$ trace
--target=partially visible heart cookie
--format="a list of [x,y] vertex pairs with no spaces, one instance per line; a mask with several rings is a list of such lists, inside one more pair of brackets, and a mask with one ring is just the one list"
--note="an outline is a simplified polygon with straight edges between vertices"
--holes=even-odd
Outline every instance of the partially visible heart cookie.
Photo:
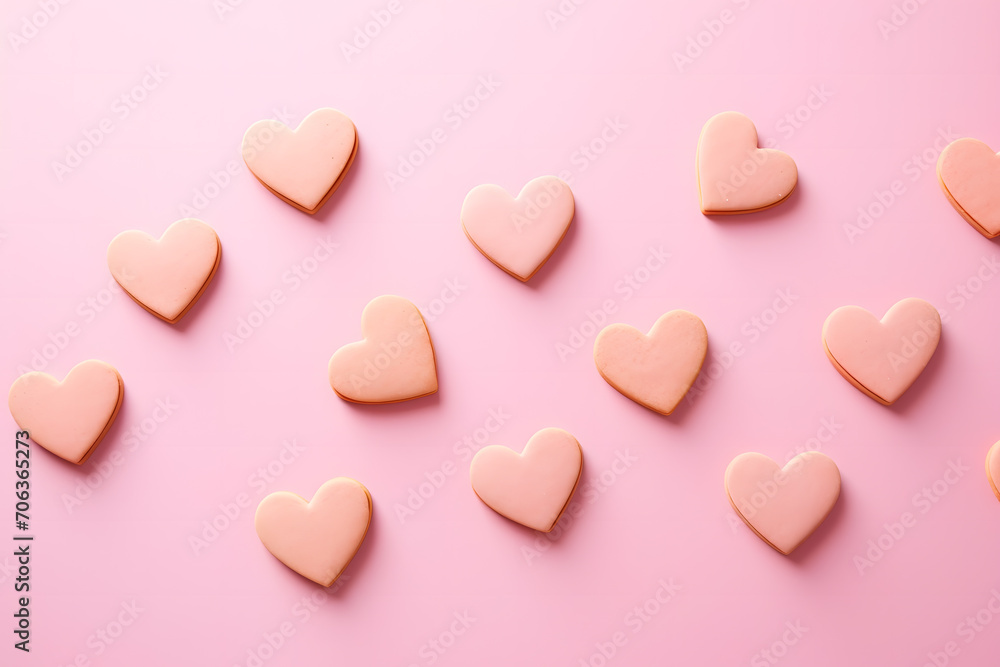
[[996,154],[987,144],[972,138],[963,138],[949,144],[939,156],[937,167],[939,182],[945,194],[953,206],[971,225],[989,239],[1000,235],[1000,154]]
[[598,371],[607,382],[626,397],[660,414],[669,415],[677,406],[697,377],[707,352],[708,340],[707,331],[702,321],[695,314],[682,310],[673,310],[661,316],[650,330],[648,335],[626,324],[613,324],[602,330],[595,341],[594,358]]
[[829,514],[839,498],[841,486],[841,475],[835,463],[827,456],[818,452],[805,452],[797,456],[782,468],[767,456],[757,453],[745,453],[736,457],[728,466],[725,475],[725,487],[732,506],[747,525],[762,539],[782,554],[789,555],[820,526]]
[[528,182],[515,199],[498,185],[479,185],[469,192],[462,206],[461,222],[466,235],[481,253],[506,272],[523,282],[528,281],[551,256],[567,232],[575,213],[575,202],[572,192],[566,183],[554,176],[543,176]]
[[918,298],[906,298],[895,304],[880,321],[865,309],[855,306],[847,306],[836,309],[827,319],[823,328],[822,338],[827,355],[837,370],[858,389],[883,404],[891,405],[912,385],[930,360],[939,343],[941,331],[941,318],[936,308],[928,302]]
[[257,534],[267,550],[290,569],[318,584],[329,587],[340,577],[359,549],[366,536],[372,515],[372,501],[368,491],[361,483],[349,478],[339,477],[324,483],[309,502],[292,492],[275,492],[265,497],[257,508],[254,521]]
[[419,309],[409,301],[399,296],[383,295],[369,302],[362,313],[361,326],[364,340],[346,345],[337,350],[330,360],[328,370],[331,387],[344,400],[361,403],[391,403],[422,397],[436,392],[438,387],[434,351],[430,336]]
[[252,125],[245,133],[242,146],[243,157],[249,169],[262,184],[284,201],[309,214],[315,214],[338,187],[352,164],[358,148],[357,130],[349,117],[336,109],[322,108],[309,114],[294,131],[276,120],[262,120]]
[[132,230],[123,232],[113,239],[107,251],[107,262],[113,277],[132,298],[149,312],[170,323],[176,322],[184,316],[202,294],[216,273],[221,257],[221,244],[214,230],[202,221],[188,218],[173,223],[158,240],[142,231]]
[[986,460],[986,467],[987,475],[991,488],[999,500],[1000,498],[1000,442],[996,442],[991,448],[988,453]]
[[21,429],[28,431],[32,440],[52,453],[74,464],[81,465],[88,459],[109,430],[117,415],[123,398],[124,388],[122,378],[114,367],[99,360],[87,360],[73,367],[62,382],[45,373],[30,372],[18,378],[10,388],[8,399],[11,415]]
[[758,148],[758,135],[753,123],[746,115],[736,112],[724,112],[711,117],[703,127],[698,144],[696,162],[701,209],[705,215],[723,215],[755,212],[775,206],[789,197],[797,183],[797,168],[793,159],[787,154],[776,149]]
[[582,471],[583,455],[580,445],[570,433],[558,428],[546,428],[535,433],[520,454],[508,448],[495,445],[485,447],[476,453],[471,463],[470,478],[474,492],[489,507],[506,518],[538,531],[549,532],[554,528],[574,493]]

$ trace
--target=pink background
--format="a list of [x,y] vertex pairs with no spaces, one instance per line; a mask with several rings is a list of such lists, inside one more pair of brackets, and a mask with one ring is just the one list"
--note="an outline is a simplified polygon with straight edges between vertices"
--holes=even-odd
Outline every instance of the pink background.
[[[954,212],[937,185],[932,165],[949,132],[1000,146],[997,118],[1000,4],[978,0],[905,4],[914,14],[884,39],[877,23],[892,16],[892,2],[588,2],[551,28],[558,1],[400,2],[398,14],[349,62],[340,49],[388,2],[243,2],[220,17],[210,0],[166,3],[72,2],[15,48],[4,38],[0,178],[3,374],[8,383],[33,362],[60,378],[80,360],[99,357],[120,369],[127,391],[117,422],[92,460],[80,469],[34,449],[33,468],[32,654],[12,650],[13,558],[0,556],[0,632],[4,664],[227,665],[388,665],[655,664],[834,666],[857,664],[924,665],[929,653],[958,666],[992,665],[1000,648],[1000,619],[984,609],[1000,585],[1000,509],[983,473],[984,454],[997,438],[995,352],[1000,282],[990,264],[1000,253]],[[610,298],[618,320],[646,329],[663,311],[686,307],[706,321],[713,357],[740,341],[746,352],[702,381],[703,393],[664,419],[622,397],[600,378],[591,360],[593,317]],[[519,449],[537,429],[556,425],[575,433],[586,454],[578,517],[550,541],[497,516],[471,493],[465,445],[499,408],[508,417],[487,442]],[[369,487],[376,505],[372,528],[341,589],[304,606],[319,589],[271,558],[254,534],[251,513],[265,493],[284,489],[310,497],[324,480],[352,475]],[[931,300],[946,317],[942,345],[918,383],[892,408],[879,405],[842,380],[822,353],[819,329],[833,308],[852,303],[879,313],[907,295]],[[733,518],[721,483],[726,465],[738,453],[755,449],[784,462],[797,448],[816,448],[819,436],[844,475],[842,499],[821,529],[792,558],[779,555]],[[371,297],[402,294],[425,310],[438,356],[440,393],[393,407],[357,407],[335,397],[325,371],[334,349],[359,337],[359,313]],[[346,111],[360,129],[360,154],[340,190],[314,218],[269,195],[241,166],[241,134],[252,122],[279,113],[293,124],[323,105]],[[526,286],[497,270],[462,236],[457,217],[466,191],[488,181],[515,191],[536,175],[570,177],[579,210],[571,232],[545,268]],[[135,227],[155,234],[192,212],[218,230],[225,252],[216,280],[179,326],[166,325],[109,286],[104,249],[117,232]],[[699,215],[694,150],[704,120],[729,108],[751,116],[765,144],[780,146],[797,160],[801,183],[789,201],[766,213],[719,221]],[[384,176],[440,126],[447,139],[393,191]],[[101,127],[113,129],[60,181],[52,165]],[[859,236],[844,230],[898,180],[901,193]],[[36,0],[5,2],[5,32],[18,34],[40,9]],[[481,76],[500,84],[462,118],[448,111],[474,93]],[[431,477],[441,483],[413,514],[401,522],[397,509]],[[225,339],[249,316],[260,326],[231,352]],[[856,560],[880,540],[891,548],[861,574]],[[680,69],[673,58],[701,34],[702,53]],[[213,522],[225,528],[196,553],[190,541]],[[267,318],[250,314],[277,289],[282,300]],[[670,254],[663,268],[645,272],[650,246]],[[339,245],[326,262],[312,261],[318,238]],[[768,312],[780,289],[796,297],[783,315]],[[3,473],[3,512],[13,512],[13,474]],[[907,511],[916,519],[898,540],[886,532]],[[662,580],[682,587],[668,603],[654,601]],[[143,611],[120,633],[117,618],[132,603]],[[293,633],[271,650],[265,637],[283,627]],[[451,280],[461,287],[452,303],[437,302]],[[955,461],[967,468],[954,484],[942,481]],[[0,530],[0,542],[12,545],[13,516]],[[286,439],[303,450],[279,463]],[[580,350],[559,357],[576,329]]]

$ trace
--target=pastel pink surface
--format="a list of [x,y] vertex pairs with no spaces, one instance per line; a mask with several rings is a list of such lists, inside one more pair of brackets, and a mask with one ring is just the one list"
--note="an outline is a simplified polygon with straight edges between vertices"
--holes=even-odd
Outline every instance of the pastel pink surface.
[[112,240],[107,252],[108,265],[114,278],[140,305],[160,318],[172,323],[180,319],[200,296],[214,275],[221,257],[221,244],[214,230],[202,221],[194,219],[183,219],[172,224],[158,240],[142,231],[132,230],[121,233]]
[[460,215],[462,226],[470,241],[488,258],[506,272],[523,282],[529,280],[553,254],[565,235],[574,217],[575,203],[572,191],[566,183],[554,176],[543,176],[532,180],[524,186],[515,199],[498,185],[479,185],[472,189],[465,198]]
[[865,309],[855,306],[840,307],[829,315],[823,327],[823,340],[828,356],[841,374],[857,387],[880,402],[891,405],[916,381],[932,357],[939,343],[941,332],[941,318],[937,309],[929,302],[916,298],[908,298],[900,301],[890,308],[881,321]]
[[614,324],[602,330],[595,341],[594,357],[597,368],[604,379],[622,394],[648,408],[668,416],[683,398],[697,377],[707,352],[708,336],[703,322],[694,314],[681,310],[673,310],[661,316],[646,335],[626,324]]
[[986,461],[986,469],[989,482],[991,487],[999,500],[1000,498],[1000,442],[993,444],[988,453]]
[[556,428],[546,428],[534,434],[520,454],[506,447],[493,445],[481,449],[472,460],[470,475],[473,490],[484,503],[504,517],[538,531],[550,532],[562,514],[576,487],[582,471],[583,453],[577,440],[566,431]]
[[993,238],[1000,235],[1000,157],[986,144],[975,139],[963,138],[948,145],[938,158],[937,169],[939,181],[949,200],[964,218],[986,237]]
[[262,120],[251,126],[244,135],[242,150],[243,158],[251,172],[269,189],[285,201],[308,213],[315,213],[338,186],[354,159],[358,142],[356,129],[350,118],[336,109],[324,108],[310,113],[294,131],[276,120]]
[[422,397],[436,392],[438,387],[434,352],[429,333],[419,310],[411,302],[399,296],[385,295],[372,300],[364,309],[361,319],[361,327],[365,340],[346,345],[337,350],[329,361],[328,370],[331,387],[342,399],[362,403],[391,403]]
[[254,522],[258,536],[268,551],[292,570],[320,585],[329,587],[340,577],[360,547],[367,533],[372,513],[371,497],[363,485],[352,479],[342,477],[331,480],[322,485],[310,501],[290,492],[279,491],[266,496],[257,507]]
[[56,455],[72,463],[83,464],[101,441],[117,415],[124,389],[121,377],[111,365],[96,360],[89,360],[76,364],[61,382],[46,373],[30,372],[18,378],[11,387],[8,398],[10,412],[19,427],[28,431],[32,440]]
[[729,214],[753,212],[777,205],[789,196],[797,184],[797,168],[793,159],[783,151],[767,148],[759,148],[757,131],[752,121],[745,115],[737,112],[723,112],[712,117],[704,125],[698,144],[696,165],[702,212],[708,214]]
[[797,456],[782,468],[767,456],[757,453],[745,453],[736,457],[725,471],[725,486],[731,503],[740,516],[764,541],[783,554],[789,555],[807,539],[828,516],[839,498],[841,487],[841,478],[838,466],[827,456],[818,452],[805,452]]
[[[252,666],[286,621],[295,632],[261,667],[417,665],[462,612],[477,619],[432,667],[598,664],[617,631],[628,638],[605,667],[677,664],[745,667],[798,620],[809,630],[774,667],[921,666],[953,640],[962,648],[948,667],[992,667],[1000,650],[999,617],[967,645],[954,628],[986,605],[1000,579],[1000,506],[983,479],[986,450],[997,439],[999,277],[978,283],[997,247],[962,223],[937,184],[934,154],[958,137],[979,137],[999,150],[1000,4],[979,1],[928,2],[885,38],[876,24],[906,2],[776,3],[586,2],[551,28],[560,2],[410,3],[350,62],[341,51],[387,2],[69,2],[15,53],[9,39],[43,9],[38,0],[8,0],[0,102],[0,297],[4,386],[35,367],[60,379],[81,359],[111,361],[128,384],[117,420],[81,469],[31,445],[32,526],[41,549],[32,553],[32,652],[9,661],[42,667],[171,665]],[[835,375],[818,342],[823,321],[839,305],[860,304],[877,315],[908,294],[922,296],[941,310],[947,332],[924,375],[892,409],[882,409]],[[843,497],[820,531],[786,559],[765,546],[732,511],[721,488],[724,469],[737,454],[757,448],[779,463],[818,442],[844,473]],[[381,293],[404,295],[423,311],[437,354],[440,391],[427,399],[367,408],[343,401],[330,389],[325,365],[338,346],[359,339],[363,306]],[[281,566],[262,546],[252,525],[255,506],[269,493],[286,489],[306,497],[339,474],[363,481],[375,500],[369,536],[343,576],[327,590]],[[252,123],[272,116],[293,127],[324,105],[347,111],[365,140],[341,187],[315,217],[307,217],[260,186],[241,160],[240,139]],[[591,352],[597,333],[613,321],[646,329],[675,306],[697,313],[710,329],[709,351],[694,388],[667,419],[618,396],[597,374]],[[543,537],[496,515],[473,496],[466,475],[476,448],[501,443],[518,450],[544,424],[564,427],[585,446],[586,465],[563,519]],[[502,183],[512,195],[540,174],[554,174],[571,185],[578,206],[570,230],[545,267],[526,284],[508,277],[472,247],[457,223],[462,200],[478,183]],[[108,273],[108,241],[129,227],[159,235],[170,222],[190,215],[212,224],[225,246],[218,272],[195,309],[173,327],[139,310]],[[792,154],[802,177],[789,201],[749,218],[706,221],[699,208],[693,156],[704,121],[726,108],[744,111],[756,124],[760,143]],[[917,523],[861,576],[855,563],[907,511]],[[736,19],[690,65],[673,62],[726,7]],[[971,469],[923,514],[911,499],[941,479],[953,460]],[[115,128],[64,177],[53,172],[104,118]],[[144,611],[110,646],[96,640],[133,600]],[[394,188],[386,180],[428,142],[444,140]],[[897,179],[906,191],[857,235],[859,208],[876,213]],[[15,576],[0,582],[0,612],[12,620]],[[13,451],[0,468],[4,495],[13,492]],[[141,88],[147,66],[168,74],[154,89]],[[9,548],[0,553],[0,580],[18,565]],[[8,414],[3,428],[8,449],[18,426]],[[660,579],[682,587],[664,604]]]

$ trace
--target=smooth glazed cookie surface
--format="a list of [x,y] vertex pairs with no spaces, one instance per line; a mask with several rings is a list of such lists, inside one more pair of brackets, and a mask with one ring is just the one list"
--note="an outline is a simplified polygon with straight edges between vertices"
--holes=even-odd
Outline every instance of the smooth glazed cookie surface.
[[702,321],[692,313],[675,309],[661,316],[647,334],[625,324],[613,324],[602,330],[595,341],[594,358],[598,370],[603,378],[619,392],[641,405],[664,415],[669,415],[683,398],[697,377],[707,352],[708,342],[707,331]]
[[723,112],[709,119],[703,127],[697,149],[696,166],[702,213],[709,215],[719,215],[749,213],[773,207],[788,198],[797,184],[797,166],[788,154],[778,150],[758,147],[758,135],[753,122],[746,116],[737,112]]
[[545,176],[529,181],[515,199],[500,186],[487,184],[475,187],[468,193],[462,207],[461,222],[466,235],[481,253],[506,272],[523,282],[528,281],[545,263],[554,252],[567,232],[575,214],[575,200],[569,186],[557,177]]
[[1000,235],[1000,157],[986,144],[975,139],[963,138],[951,143],[942,151],[937,163],[937,171],[939,182],[945,194],[954,207],[975,229],[988,238],[993,238]]
[[725,487],[732,506],[747,525],[761,538],[780,553],[788,555],[810,536],[827,517],[839,498],[841,486],[841,477],[838,467],[830,458],[820,452],[805,452],[797,456],[782,468],[767,456],[757,453],[745,453],[738,456],[729,464],[725,474]]
[[242,150],[244,160],[255,177],[274,194],[293,206],[309,214],[315,214],[338,187],[352,164],[358,147],[357,131],[352,121],[340,111],[328,107],[311,112],[294,131],[278,121],[270,120],[260,121],[251,126],[244,135]]
[[506,518],[538,531],[549,532],[555,526],[574,493],[582,471],[583,453],[578,441],[566,431],[556,428],[546,428],[534,434],[520,454],[504,446],[492,445],[482,448],[473,458],[470,470],[470,478],[474,492],[489,507]]
[[915,382],[930,360],[939,343],[941,332],[941,315],[931,303],[918,298],[906,298],[895,304],[880,321],[865,309],[855,306],[844,306],[832,312],[824,324],[822,338],[827,355],[837,370],[858,389],[883,404],[893,404]]
[[46,373],[31,372],[21,376],[12,384],[8,399],[11,415],[20,428],[27,431],[34,442],[56,455],[74,464],[84,464],[104,437],[117,416],[124,393],[123,381],[116,369],[108,364],[97,360],[88,360],[76,365],[61,382]]
[[361,403],[391,403],[422,397],[436,392],[438,387],[434,350],[428,330],[419,309],[406,298],[385,294],[369,302],[362,313],[361,327],[364,340],[346,345],[337,350],[331,358],[328,367],[329,382],[337,395],[346,400]]
[[184,316],[202,294],[215,274],[221,259],[221,244],[214,230],[202,221],[190,218],[174,222],[158,240],[142,231],[132,230],[121,233],[112,240],[107,252],[107,262],[113,277],[132,298],[149,312],[170,323],[176,322]]
[[261,541],[271,554],[292,570],[318,584],[328,587],[339,578],[359,549],[367,533],[372,514],[372,502],[369,492],[361,483],[349,478],[339,477],[324,483],[309,502],[294,493],[282,491],[269,494],[259,503],[254,520],[255,528]]

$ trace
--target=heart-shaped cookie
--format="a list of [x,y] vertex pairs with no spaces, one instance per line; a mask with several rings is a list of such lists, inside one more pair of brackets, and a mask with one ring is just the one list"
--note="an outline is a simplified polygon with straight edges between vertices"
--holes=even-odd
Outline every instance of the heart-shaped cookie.
[[345,570],[364,541],[372,517],[372,502],[369,492],[361,483],[349,478],[339,477],[324,483],[309,502],[292,492],[272,492],[261,501],[256,511],[254,522],[259,538],[268,551],[289,568],[306,578],[325,587],[331,586]]
[[262,120],[252,125],[243,136],[242,153],[248,168],[261,183],[281,199],[306,213],[313,214],[318,211],[340,184],[354,160],[358,146],[357,130],[350,118],[338,110],[323,108],[310,113],[294,131],[276,120]]
[[797,168],[793,159],[787,154],[776,149],[758,148],[758,135],[753,122],[746,116],[737,112],[724,112],[711,117],[703,127],[698,144],[696,162],[701,209],[705,215],[720,215],[749,213],[773,207],[788,198],[797,184]]
[[839,498],[841,486],[841,477],[838,467],[830,458],[820,452],[805,452],[797,456],[782,468],[767,456],[757,453],[745,453],[736,457],[728,466],[725,475],[725,487],[732,506],[748,526],[768,544],[783,554],[788,555],[816,530],[829,514]]
[[906,298],[895,304],[880,321],[865,309],[855,306],[847,306],[836,309],[826,320],[822,335],[824,346],[828,357],[839,372],[858,389],[883,404],[891,405],[912,385],[928,363],[937,347],[941,332],[941,320],[937,309],[930,303],[918,298]]
[[986,460],[986,467],[987,475],[991,488],[999,500],[1000,498],[1000,442],[996,442],[991,448],[988,453]]
[[626,324],[613,324],[603,329],[595,340],[594,359],[599,373],[615,389],[635,402],[663,415],[669,415],[677,406],[697,377],[707,352],[708,340],[706,328],[700,318],[685,310],[674,310],[663,315],[654,324],[648,335]]
[[972,138],[963,138],[949,144],[939,156],[937,170],[939,181],[945,194],[954,207],[971,225],[989,239],[1000,235],[1000,154],[996,154],[987,144]]
[[538,531],[549,532],[554,528],[574,493],[582,471],[583,455],[580,445],[570,433],[558,428],[547,428],[534,433],[520,455],[509,448],[495,445],[485,447],[476,453],[472,461],[470,471],[471,484],[476,495],[489,507],[506,518]]
[[124,393],[123,380],[114,367],[99,360],[87,360],[73,367],[61,383],[46,373],[30,372],[18,378],[11,387],[8,399],[11,415],[21,429],[28,431],[33,441],[59,457],[78,465],[85,463],[110,428],[118,413]]
[[466,196],[461,212],[461,222],[466,235],[481,253],[506,272],[523,282],[528,281],[551,256],[567,232],[575,213],[575,200],[569,186],[557,177],[543,176],[530,181],[514,199],[500,186],[488,184],[475,187]]
[[330,360],[328,369],[330,383],[337,395],[346,400],[359,403],[391,403],[422,397],[436,392],[438,387],[434,352],[430,336],[419,309],[409,301],[399,296],[385,295],[368,302],[362,314],[361,326],[364,340],[346,345],[337,350]]
[[113,277],[132,298],[149,312],[170,323],[176,322],[184,316],[202,294],[215,274],[221,258],[221,244],[214,230],[202,221],[188,218],[173,223],[158,240],[142,231],[132,230],[123,232],[113,239],[107,251],[107,262]]

